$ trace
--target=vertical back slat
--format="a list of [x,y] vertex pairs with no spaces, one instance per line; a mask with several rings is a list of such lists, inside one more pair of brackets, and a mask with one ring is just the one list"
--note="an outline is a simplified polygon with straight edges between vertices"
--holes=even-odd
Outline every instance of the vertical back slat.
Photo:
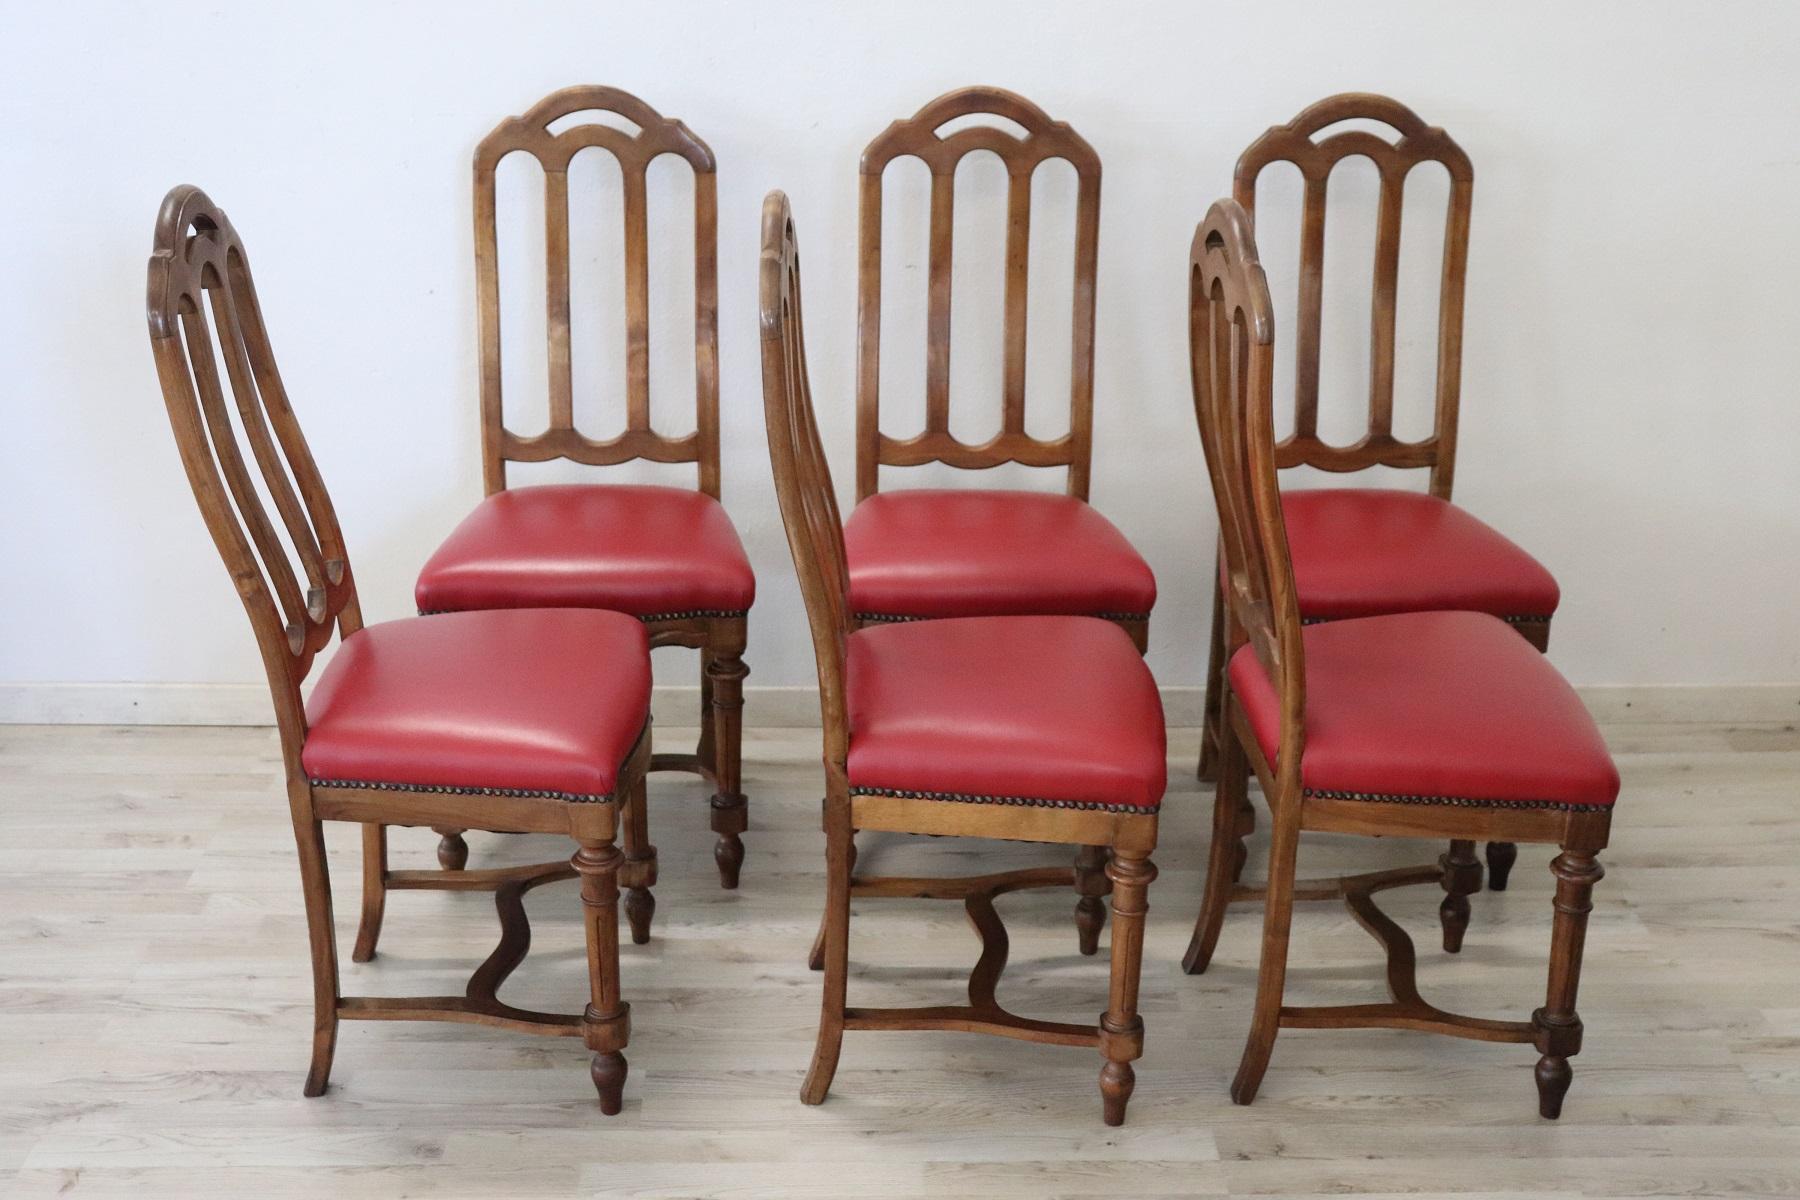
[[1022,435],[1024,427],[1029,278],[1029,253],[1032,173],[1008,166],[1008,200],[1004,292],[1004,346],[1002,400],[1002,428],[1005,433]]
[[717,230],[717,204],[716,175],[710,171],[694,173],[695,232],[694,236],[695,346],[696,391],[698,399],[696,421],[701,491],[717,499],[721,492],[718,336]]
[[1328,194],[1328,176],[1307,177],[1305,182],[1300,251],[1300,269],[1295,347],[1295,430],[1297,435],[1309,438],[1317,436],[1319,397],[1326,211]]
[[627,429],[647,433],[650,428],[649,388],[648,238],[646,163],[622,163],[625,264],[626,367],[627,385]]
[[566,169],[545,169],[545,231],[549,426],[552,431],[573,431],[568,182]]
[[926,367],[926,431],[936,433],[948,433],[950,356],[951,350],[951,308],[955,162],[933,163],[930,209]]
[[1452,178],[1446,221],[1439,309],[1438,350],[1435,405],[1435,424],[1438,453],[1431,470],[1430,489],[1432,494],[1448,500],[1453,487],[1459,417],[1465,283],[1467,271],[1467,254],[1472,198],[1472,182],[1467,178]]
[[485,166],[478,156],[474,173],[474,226],[478,332],[480,412],[484,494],[493,495],[506,487],[502,400],[502,348],[500,318],[496,178],[493,164]]
[[1097,169],[1078,175],[1071,343],[1071,396],[1068,494],[1084,500],[1088,497],[1091,462],[1095,331],[1100,190],[1100,175]]
[[1372,277],[1369,429],[1371,438],[1379,441],[1392,437],[1395,371],[1396,308],[1405,172],[1389,167],[1381,169],[1374,265]]
[[860,174],[859,195],[857,380],[856,391],[856,496],[858,502],[877,492],[880,440],[878,413],[879,409],[882,268],[881,239],[883,195],[883,162]]

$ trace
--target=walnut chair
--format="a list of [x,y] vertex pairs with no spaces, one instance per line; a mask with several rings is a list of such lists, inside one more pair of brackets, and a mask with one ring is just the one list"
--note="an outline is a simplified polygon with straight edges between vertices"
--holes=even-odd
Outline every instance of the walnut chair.
[[[1557,582],[1535,558],[1451,501],[1459,411],[1463,311],[1473,168],[1464,152],[1442,128],[1428,127],[1410,108],[1384,96],[1349,92],[1307,107],[1287,125],[1271,128],[1246,149],[1235,166],[1234,198],[1253,216],[1259,175],[1272,163],[1289,162],[1299,170],[1304,189],[1295,359],[1294,431],[1275,448],[1279,467],[1308,466],[1340,474],[1379,466],[1427,470],[1426,492],[1392,488],[1289,489],[1282,497],[1301,617],[1307,624],[1353,617],[1441,610],[1483,611],[1503,619],[1541,651],[1547,648],[1550,623],[1560,597]],[[1370,349],[1369,414],[1367,434],[1350,446],[1327,443],[1318,434],[1322,291],[1328,182],[1335,165],[1352,156],[1366,156],[1380,171]],[[1439,300],[1434,430],[1420,442],[1400,441],[1393,433],[1397,292],[1403,192],[1410,171],[1424,162],[1442,164],[1449,181]],[[1224,725],[1226,605],[1215,602],[1208,669],[1200,777],[1212,778]],[[1504,891],[1517,851],[1510,842],[1491,842],[1486,850],[1490,888]],[[1395,131],[1392,139],[1361,129],[1325,133],[1353,119],[1377,122]],[[1472,846],[1455,845],[1450,856],[1480,883]]]
[[[1122,1123],[1144,1030],[1136,1009],[1147,891],[1166,770],[1163,719],[1155,683],[1130,637],[1111,622],[1075,615],[975,616],[855,627],[849,598],[844,533],[812,406],[805,362],[798,259],[787,198],[773,191],[764,205],[761,280],[764,393],[770,451],[781,509],[806,606],[817,659],[824,733],[827,857],[823,1008],[817,1049],[800,1096],[808,1105],[824,1102],[846,1030],[962,1030],[1100,1050],[1105,1059],[1100,1078],[1105,1123]],[[995,989],[1007,957],[1007,934],[993,906],[995,896],[1024,888],[1072,885],[1074,872],[1063,866],[960,878],[866,877],[853,874],[852,833],[856,829],[1101,846],[1113,907],[1110,999],[1097,1027],[1021,1018],[999,1007]],[[849,903],[858,896],[961,900],[984,947],[968,984],[968,1004],[916,1008],[847,1007]]]
[[[869,145],[861,158],[856,449],[857,503],[845,525],[852,623],[857,627],[946,617],[1039,614],[1099,616],[1122,626],[1142,652],[1157,588],[1150,568],[1120,531],[1088,503],[1092,439],[1094,313],[1101,167],[1096,152],[1080,135],[1019,95],[996,87],[969,87],[938,97],[908,119],[895,121]],[[964,443],[950,429],[952,261],[956,171],[965,156],[976,150],[996,154],[1008,172],[1000,431],[984,444]],[[883,179],[889,163],[908,155],[923,161],[931,174],[924,431],[899,439],[880,431],[880,395]],[[1054,439],[1034,438],[1025,428],[1028,268],[1033,176],[1040,164],[1058,158],[1069,164],[1077,178],[1069,432]],[[1067,470],[1066,495],[988,488],[879,490],[881,467],[910,467],[935,462],[973,471],[1014,463]],[[1083,954],[1096,953],[1107,885],[1100,850],[1091,847],[1077,854],[1078,938]],[[1023,139],[993,120],[941,133],[947,123],[970,116],[1003,117],[1025,130]]]
[[[572,609],[514,609],[401,620],[365,627],[338,520],[278,374],[242,243],[225,215],[196,187],[171,190],[159,215],[148,273],[147,319],[161,386],[188,480],[253,626],[272,693],[300,866],[314,977],[314,1045],[305,1095],[325,1091],[340,1020],[429,1020],[473,1023],[586,1041],[603,1113],[621,1111],[630,1006],[619,997],[618,883],[648,888],[630,861],[644,837],[644,774],[649,758],[649,644],[643,624],[623,614]],[[469,980],[465,994],[398,998],[341,995],[323,821],[362,822],[365,868],[359,962],[371,956],[388,889],[493,891],[502,927],[501,942]],[[531,939],[522,897],[531,888],[580,877],[592,997],[579,1016],[523,1010],[497,999],[497,989],[524,958]],[[572,859],[519,868],[457,872],[385,870],[387,825],[567,834],[578,844]],[[341,644],[304,703],[299,686],[336,629]],[[255,476],[239,444],[249,443]]]
[[[649,769],[695,771],[712,784],[710,815],[721,887],[737,887],[748,815],[741,787],[741,717],[747,613],[756,591],[752,568],[720,497],[715,161],[711,150],[684,125],[615,87],[581,86],[557,90],[519,117],[506,119],[478,145],[474,161],[483,477],[486,497],[425,563],[416,585],[420,613],[559,606],[625,612],[644,622],[652,646],[698,647],[701,658],[701,733],[696,754],[656,753]],[[594,441],[575,429],[570,337],[569,166],[576,153],[595,146],[617,158],[623,181],[627,409],[625,431],[610,440]],[[546,187],[549,427],[535,436],[516,435],[503,424],[496,168],[513,151],[533,156],[543,168]],[[658,433],[650,425],[648,167],[664,153],[681,158],[694,172],[696,431],[676,438]],[[507,463],[559,460],[602,466],[638,460],[697,464],[698,489],[601,483],[507,487]],[[439,850],[442,865],[461,870],[469,853],[458,829],[445,828]],[[549,126],[563,117],[593,111],[611,112],[637,126],[634,134],[590,118],[553,133]],[[648,940],[650,911],[632,912],[634,940]],[[655,879],[654,850],[646,846],[646,872]]]
[[[1203,903],[1183,967],[1198,974],[1209,964],[1229,902],[1256,899],[1264,902],[1264,932],[1252,1029],[1231,1094],[1242,1105],[1254,1099],[1280,1028],[1394,1028],[1424,1030],[1484,1041],[1534,1044],[1541,1054],[1536,1071],[1541,1116],[1559,1116],[1583,1030],[1575,1005],[1592,886],[1603,876],[1595,856],[1606,844],[1620,778],[1597,729],[1572,689],[1536,650],[1490,613],[1426,610],[1305,624],[1299,606],[1273,428],[1271,304],[1245,209],[1231,199],[1215,203],[1194,237],[1190,258],[1192,368],[1197,414],[1220,519],[1230,650],[1212,846]],[[1364,835],[1543,842],[1559,845],[1547,1000],[1526,1022],[1449,1014],[1422,999],[1415,984],[1415,948],[1405,932],[1374,905],[1374,892],[1435,881],[1457,898],[1479,884],[1446,853],[1435,866],[1395,869],[1319,883],[1295,882],[1298,835],[1311,830]],[[1295,899],[1343,898],[1356,920],[1386,947],[1390,1002],[1317,1007],[1283,1005],[1289,933]],[[1261,888],[1234,884],[1246,763],[1260,781],[1273,816],[1268,880]]]

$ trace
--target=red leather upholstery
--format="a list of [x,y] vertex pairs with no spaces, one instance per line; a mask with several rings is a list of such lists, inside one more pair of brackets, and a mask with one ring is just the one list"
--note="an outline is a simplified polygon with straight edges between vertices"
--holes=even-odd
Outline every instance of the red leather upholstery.
[[641,621],[620,613],[568,609],[535,609],[442,614],[371,625],[345,639],[322,674],[306,706],[309,726],[301,762],[312,780],[417,785],[465,790],[519,790],[582,798],[612,795],[620,768],[648,720],[651,679],[647,633]]
[[[1620,778],[1596,726],[1571,687],[1537,650],[1498,619],[1478,612],[1435,612],[1394,615],[1312,625],[1303,631],[1306,683],[1302,784],[1308,792],[1348,796],[1538,806],[1610,806],[1617,797]],[[1230,683],[1266,756],[1274,764],[1280,736],[1279,696],[1247,645],[1232,656]]]
[[940,617],[1019,614],[1148,615],[1155,601],[1156,583],[1149,567],[1116,527],[1087,503],[1067,496],[991,489],[921,490],[878,493],[859,503],[844,524],[851,611],[860,616]]
[[853,791],[904,792],[1061,806],[1155,810],[1160,803],[1166,782],[1165,731],[1160,699],[1153,677],[1125,632],[1109,622],[1083,617],[1027,616],[964,618],[874,626],[852,634],[847,644],[848,779]]
[[1283,492],[1283,505],[1301,615],[1308,619],[1335,619],[1400,612],[1467,610],[1507,617],[1550,617],[1557,607],[1560,589],[1548,571],[1522,549],[1456,505],[1422,493],[1385,489],[1299,489]]
[[749,609],[756,589],[752,569],[734,527],[718,501],[698,491],[668,487],[602,484],[530,486],[505,490],[485,499],[452,533],[425,564],[414,591],[418,609],[427,613],[499,608],[562,607],[609,609],[641,616],[690,612],[739,613]]

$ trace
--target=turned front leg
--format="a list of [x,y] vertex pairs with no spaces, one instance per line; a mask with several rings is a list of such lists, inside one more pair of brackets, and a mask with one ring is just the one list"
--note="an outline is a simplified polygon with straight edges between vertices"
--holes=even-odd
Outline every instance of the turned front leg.
[[1147,859],[1115,853],[1105,869],[1112,886],[1113,918],[1109,1004],[1100,1021],[1100,1048],[1105,1060],[1099,1077],[1103,1101],[1103,1121],[1110,1126],[1121,1125],[1136,1081],[1132,1062],[1142,1055],[1143,1023],[1137,1011],[1145,917],[1147,912],[1147,887],[1157,874],[1155,866]]
[[625,908],[633,943],[640,945],[648,943],[655,906],[654,889],[658,876],[657,850],[649,841],[647,821],[647,783],[641,777],[628,794],[622,821],[624,860],[619,871],[619,881],[626,888]]
[[433,831],[440,834],[440,841],[437,850],[437,857],[441,868],[448,871],[459,871],[465,869],[469,855],[469,848],[463,836],[464,830],[450,827],[434,827]]
[[571,861],[580,878],[590,976],[590,1001],[582,1017],[583,1040],[593,1054],[590,1071],[604,1115],[615,1115],[622,1110],[627,1063],[622,1052],[629,1040],[629,1007],[620,996],[617,874],[624,857],[610,840],[583,840]]
[[712,828],[717,836],[714,853],[722,888],[736,889],[744,854],[741,835],[747,827],[747,802],[741,790],[742,683],[749,672],[741,658],[744,641],[743,618],[736,618],[735,628],[717,635],[705,668],[710,685],[713,720],[715,791],[710,801]]
[[1557,880],[1546,1005],[1534,1012],[1532,1022],[1536,1029],[1535,1044],[1542,1054],[1535,1071],[1541,1117],[1557,1119],[1573,1075],[1568,1060],[1580,1050],[1583,1029],[1576,1003],[1592,889],[1605,872],[1592,853],[1565,848],[1550,865]]

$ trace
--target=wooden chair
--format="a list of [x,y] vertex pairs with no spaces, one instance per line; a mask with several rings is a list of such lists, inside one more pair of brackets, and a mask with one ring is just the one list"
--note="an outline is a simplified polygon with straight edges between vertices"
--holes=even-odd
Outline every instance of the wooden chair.
[[[577,607],[627,612],[644,622],[653,646],[698,647],[701,655],[701,733],[696,754],[655,754],[650,769],[695,771],[714,785],[710,808],[721,887],[737,887],[748,811],[741,789],[741,718],[747,612],[754,598],[754,575],[737,533],[720,502],[715,163],[711,150],[683,124],[615,87],[582,86],[553,92],[523,115],[505,120],[479,144],[474,161],[484,500],[451,534],[420,571],[415,597],[421,613],[524,607]],[[575,429],[571,361],[568,167],[579,150],[598,146],[618,160],[623,181],[627,408],[625,432],[607,441],[594,441]],[[550,427],[533,437],[516,434],[503,425],[496,168],[513,151],[534,156],[545,172]],[[647,170],[660,155],[674,154],[693,169],[696,431],[676,438],[658,433],[650,425]],[[558,460],[600,466],[639,460],[697,464],[699,489],[611,484],[507,486],[506,463]],[[597,110],[618,114],[638,127],[632,134],[591,118],[552,134],[549,125],[566,116]],[[445,829],[439,861],[461,870],[469,852],[457,829]],[[634,915],[634,939],[647,940],[650,914]]]
[[[1273,333],[1269,296],[1245,209],[1222,199],[1197,230],[1190,256],[1192,366],[1197,414],[1220,518],[1230,647],[1213,839],[1203,904],[1183,966],[1192,974],[1206,970],[1229,902],[1260,898],[1266,908],[1253,1028],[1231,1092],[1236,1103],[1251,1103],[1281,1028],[1401,1028],[1536,1046],[1540,1114],[1558,1117],[1583,1029],[1575,1007],[1591,888],[1603,875],[1595,856],[1605,846],[1620,779],[1597,730],[1574,692],[1541,655],[1492,614],[1429,610],[1304,625],[1290,553],[1271,400]],[[1307,830],[1370,835],[1548,842],[1562,847],[1551,868],[1557,880],[1547,1000],[1527,1021],[1504,1021],[1450,1014],[1421,999],[1414,978],[1414,947],[1405,932],[1374,906],[1373,893],[1407,884],[1436,882],[1458,899],[1479,884],[1447,853],[1436,866],[1386,871],[1318,883],[1295,883],[1298,835]],[[1390,1002],[1317,1007],[1282,1004],[1294,900],[1340,898],[1387,951]],[[1266,886],[1234,885],[1246,762],[1261,783],[1274,817]]]
[[[1280,468],[1306,465],[1330,472],[1355,472],[1377,466],[1427,470],[1427,492],[1388,488],[1294,489],[1283,494],[1302,620],[1310,622],[1401,612],[1468,609],[1498,616],[1543,651],[1560,594],[1553,576],[1525,551],[1451,501],[1457,439],[1464,295],[1473,176],[1468,156],[1441,128],[1429,127],[1410,109],[1384,96],[1351,92],[1330,97],[1303,110],[1290,124],[1271,128],[1246,149],[1236,164],[1233,197],[1254,216],[1258,179],[1271,163],[1288,162],[1298,169],[1304,189],[1295,357],[1294,431],[1276,446]],[[1371,326],[1368,430],[1354,445],[1334,445],[1321,439],[1318,427],[1324,252],[1329,178],[1339,161],[1365,155],[1380,172]],[[1422,163],[1442,164],[1449,183],[1439,298],[1434,430],[1423,441],[1403,442],[1393,434],[1397,294],[1403,193],[1409,173]],[[1214,603],[1200,777],[1211,778],[1223,727],[1225,605]],[[1496,841],[1486,848],[1491,888],[1505,890],[1517,847]],[[1343,121],[1379,122],[1395,131],[1392,140],[1364,129],[1326,132]],[[1452,846],[1451,857],[1480,880],[1472,847]]]
[[[805,362],[798,259],[787,197],[776,191],[764,203],[761,281],[764,393],[770,449],[781,509],[809,617],[821,689],[826,784],[827,884],[824,1000],[817,1051],[800,1095],[806,1104],[822,1103],[833,1079],[845,1030],[953,1029],[1102,1050],[1100,1082],[1106,1123],[1122,1123],[1144,1030],[1136,1009],[1146,896],[1165,772],[1162,713],[1154,682],[1129,636],[1108,622],[1078,616],[968,617],[854,627],[838,508],[813,413]],[[1020,1018],[999,1007],[994,992],[1008,953],[1005,930],[993,907],[994,896],[1023,888],[1071,885],[1070,868],[1041,868],[966,878],[889,878],[853,876],[853,829],[1049,842],[1109,848],[1113,914],[1110,1000],[1096,1027]],[[962,900],[984,948],[968,984],[968,1004],[913,1008],[846,1007],[850,901],[854,895]]]
[[[364,626],[339,523],[281,383],[242,244],[226,216],[196,187],[170,191],[159,215],[149,270],[147,315],[161,386],[189,482],[253,626],[274,701],[303,886],[314,978],[314,1035],[306,1096],[325,1092],[340,1019],[455,1021],[586,1040],[603,1113],[621,1108],[630,1007],[620,997],[616,902],[620,880],[641,891],[649,884],[630,860],[644,836],[644,773],[649,757],[649,646],[642,624],[622,614],[568,609],[473,612]],[[388,889],[493,891],[503,938],[459,996],[375,997],[341,996],[322,821],[363,822],[365,863],[362,922],[354,958],[372,958]],[[530,888],[580,876],[592,996],[581,1015],[533,1012],[500,1001],[496,991],[524,957],[531,938],[522,899]],[[578,845],[572,859],[512,869],[457,872],[385,870],[385,839],[389,824],[568,834]],[[336,630],[342,643],[304,704],[299,687]],[[239,447],[248,442],[256,476]],[[264,495],[281,520],[272,523]]]
[[[1087,502],[1092,446],[1094,316],[1101,167],[1098,155],[1078,133],[1017,94],[996,87],[969,87],[938,97],[908,119],[896,121],[870,143],[861,158],[856,451],[857,504],[845,525],[852,619],[855,627],[953,616],[1043,614],[1100,616],[1122,626],[1142,652],[1157,588],[1150,568],[1121,532]],[[956,171],[966,154],[990,150],[1008,171],[1000,431],[984,444],[964,443],[950,429],[952,262]],[[901,439],[881,432],[880,403],[883,179],[889,163],[908,155],[923,161],[931,175],[924,431]],[[1058,439],[1033,438],[1025,429],[1028,268],[1033,176],[1039,165],[1057,158],[1068,163],[1077,178],[1069,429]],[[1066,496],[1005,489],[913,489],[879,492],[879,469],[937,463],[974,471],[1012,463],[1067,470]],[[1102,853],[1092,847],[1077,855],[1078,939],[1083,954],[1096,953],[1106,891]],[[941,133],[947,123],[970,116],[1001,117],[1024,129],[1023,139],[992,120]]]

